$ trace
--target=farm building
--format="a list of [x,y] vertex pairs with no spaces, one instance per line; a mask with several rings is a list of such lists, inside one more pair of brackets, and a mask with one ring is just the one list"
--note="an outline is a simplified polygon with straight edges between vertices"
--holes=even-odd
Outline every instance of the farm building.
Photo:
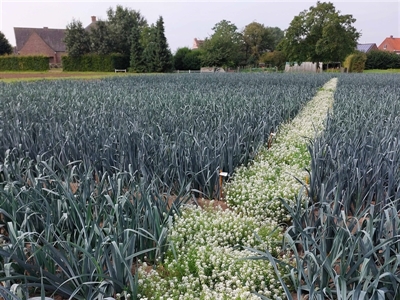
[[365,44],[358,44],[356,48],[356,50],[364,53],[367,53],[371,51],[378,50],[378,48],[376,44],[374,43],[367,43]]
[[400,54],[400,38],[396,38],[391,35],[391,36],[386,38],[379,46],[378,49],[380,50],[384,50],[393,52],[397,54]]

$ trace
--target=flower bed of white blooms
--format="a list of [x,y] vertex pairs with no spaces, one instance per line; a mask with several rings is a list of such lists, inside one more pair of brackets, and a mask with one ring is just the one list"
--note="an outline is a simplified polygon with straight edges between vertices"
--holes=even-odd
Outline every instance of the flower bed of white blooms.
[[[275,256],[285,254],[279,253],[283,235],[278,223],[290,219],[279,200],[279,196],[293,202],[301,187],[296,178],[305,181],[307,174],[304,169],[310,166],[310,159],[307,147],[310,138],[314,137],[317,131],[322,130],[327,111],[333,105],[333,92],[337,82],[336,78],[329,81],[291,122],[281,127],[270,149],[262,149],[253,163],[249,166],[237,169],[232,180],[225,186],[226,198],[231,210],[214,209],[211,205],[204,209],[188,206],[181,213],[170,230],[169,239],[172,246],[163,263],[153,268],[148,268],[145,263],[139,268],[139,299],[261,299],[255,293],[274,299],[284,298],[284,292],[270,263],[264,259],[247,259],[258,255],[243,248],[266,249]],[[280,269],[280,273],[285,273],[285,269]]]

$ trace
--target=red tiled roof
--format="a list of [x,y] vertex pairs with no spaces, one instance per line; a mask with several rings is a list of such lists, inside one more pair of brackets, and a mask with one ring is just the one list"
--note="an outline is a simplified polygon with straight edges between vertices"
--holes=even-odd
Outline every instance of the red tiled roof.
[[400,38],[396,38],[392,36],[388,37],[378,46],[379,50],[396,51],[400,51]]

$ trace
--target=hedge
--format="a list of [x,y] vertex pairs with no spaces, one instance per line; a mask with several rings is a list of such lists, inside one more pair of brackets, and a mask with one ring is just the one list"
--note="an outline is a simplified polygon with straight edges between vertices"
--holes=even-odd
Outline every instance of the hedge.
[[69,56],[62,56],[63,71],[78,71],[109,72],[114,72],[115,69],[129,69],[129,56],[125,56],[118,54],[104,55],[90,54],[75,57]]
[[0,71],[45,71],[49,70],[49,58],[45,56],[26,56],[9,55],[5,56],[0,56]]
[[400,68],[400,55],[397,54],[392,52],[379,50],[375,50],[368,53],[367,56],[366,64],[365,68],[368,69],[395,69]]

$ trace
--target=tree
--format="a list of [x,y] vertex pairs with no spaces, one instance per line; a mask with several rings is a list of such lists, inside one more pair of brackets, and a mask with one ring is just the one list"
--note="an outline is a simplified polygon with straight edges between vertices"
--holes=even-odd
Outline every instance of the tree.
[[143,51],[144,51],[143,47],[141,43],[141,35],[139,25],[137,21],[135,21],[132,28],[131,33],[130,40],[131,38],[130,44],[131,42],[130,57],[130,67],[132,71],[140,73],[145,72],[146,68],[143,55]]
[[0,30],[0,55],[8,54],[12,54],[13,50],[11,45],[3,33]]
[[68,55],[73,56],[80,56],[86,54],[90,52],[90,38],[88,33],[83,27],[81,21],[74,20],[69,24],[68,24],[66,28],[66,32],[64,40],[68,53]]
[[210,38],[206,38],[204,43],[201,48],[205,51],[202,57],[202,66],[217,66],[234,67],[240,64],[243,58],[241,49],[243,45],[242,35],[237,30],[238,28],[231,22],[226,20],[222,20],[213,27],[214,33]]
[[107,22],[110,34],[112,37],[112,52],[117,53],[124,55],[130,55],[131,43],[130,34],[131,36],[132,27],[134,27],[136,22],[140,29],[147,26],[147,22],[141,14],[137,11],[125,8],[119,5],[117,5],[116,9],[109,8],[107,12],[108,22]]
[[156,51],[155,62],[156,72],[167,72],[172,70],[172,55],[169,49],[166,37],[165,36],[164,22],[162,16],[160,16],[156,23]]
[[282,51],[274,50],[276,51],[268,52],[264,53],[260,58],[261,59],[259,60],[267,65],[271,65],[278,68],[279,70],[283,70],[285,67],[286,61],[287,61],[286,57]]
[[268,32],[270,36],[271,42],[269,51],[274,51],[278,45],[284,37],[284,31],[277,27],[266,27],[266,29]]
[[185,57],[191,50],[187,47],[182,47],[184,48],[179,48],[176,52],[174,58],[174,68],[177,70],[188,70],[184,62]]
[[198,49],[192,50],[187,47],[182,47],[184,48],[179,48],[175,54],[174,59],[174,66],[176,70],[199,70],[201,67],[201,54],[202,56],[201,50]]
[[346,56],[354,51],[360,34],[352,25],[356,20],[350,15],[340,15],[340,11],[337,11],[332,3],[322,3],[318,1],[316,6],[302,12],[292,20],[284,38],[278,48],[283,51],[291,62],[299,62],[310,61],[316,63],[322,62],[326,63],[331,62],[342,62]]
[[156,72],[156,66],[155,64],[157,48],[157,44],[156,29],[154,25],[152,24],[151,26],[146,29],[142,36],[143,44],[145,45],[143,53],[143,57],[146,68],[146,72]]
[[277,44],[283,36],[283,31],[276,27],[275,28],[267,27],[257,22],[252,22],[245,27],[242,33],[243,37],[245,53],[247,64],[257,64],[259,61],[261,55],[266,52],[274,50]]
[[113,45],[112,36],[108,27],[107,22],[99,20],[100,21],[97,21],[95,26],[92,27],[89,34],[90,38],[90,49],[92,53],[100,54],[101,55],[105,55],[109,54],[113,52]]

